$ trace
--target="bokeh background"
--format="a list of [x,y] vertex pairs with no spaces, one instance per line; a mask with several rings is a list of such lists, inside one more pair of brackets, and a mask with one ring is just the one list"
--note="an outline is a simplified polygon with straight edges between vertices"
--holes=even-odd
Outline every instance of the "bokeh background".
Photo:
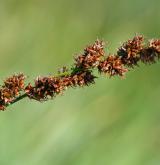
[[[71,89],[65,92],[65,94],[43,104],[25,99],[11,106],[4,112],[0,112],[0,165],[160,165],[160,65],[159,62],[155,64],[147,66],[143,65],[127,74],[126,79],[102,77],[96,80],[96,84],[82,89]],[[86,45],[93,42],[98,38],[108,41],[107,51],[114,53],[123,41],[133,37],[136,33],[145,35],[148,38],[160,38],[160,12],[159,8],[160,4],[160,0],[98,0],[25,0],[0,0],[0,72],[1,82],[6,77],[14,73],[23,72],[29,76],[28,82],[39,75],[55,74],[60,66],[72,64],[74,55],[81,52]]]

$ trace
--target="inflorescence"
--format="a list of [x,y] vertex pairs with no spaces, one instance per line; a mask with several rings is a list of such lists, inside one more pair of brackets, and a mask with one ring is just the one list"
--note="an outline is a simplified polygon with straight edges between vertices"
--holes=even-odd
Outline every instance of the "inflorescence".
[[128,41],[122,44],[122,45],[118,50],[116,54],[111,54],[106,56],[104,49],[104,41],[96,40],[94,44],[90,45],[85,48],[83,53],[75,57],[73,66],[70,68],[64,67],[59,70],[57,76],[44,76],[46,77],[41,76],[37,77],[33,84],[29,83],[28,85],[25,85],[26,76],[22,73],[14,75],[4,80],[4,84],[0,87],[0,110],[5,110],[7,106],[16,102],[26,97],[39,101],[45,101],[56,96],[56,95],[61,94],[69,87],[78,87],[88,86],[91,84],[95,83],[96,76],[93,74],[93,70],[97,69],[100,74],[110,75],[108,77],[117,76],[124,77],[125,73],[129,71],[129,68],[133,68],[138,65],[139,61],[145,64],[151,64],[156,62],[160,57],[160,39],[154,39],[147,41],[147,43],[144,42],[144,36],[139,35]]

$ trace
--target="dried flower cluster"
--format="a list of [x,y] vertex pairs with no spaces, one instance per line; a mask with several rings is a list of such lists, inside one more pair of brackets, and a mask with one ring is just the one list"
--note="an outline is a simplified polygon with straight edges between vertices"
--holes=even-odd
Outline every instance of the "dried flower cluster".
[[47,98],[52,98],[56,95],[58,94],[62,94],[64,90],[68,88],[68,87],[85,86],[91,84],[89,83],[94,83],[94,78],[96,77],[92,75],[91,72],[92,71],[84,71],[86,72],[81,72],[71,76],[55,77],[38,77],[35,81],[34,86],[33,86],[30,84],[27,85],[25,89],[25,91],[27,94],[29,98],[34,99],[40,101],[44,101],[49,99]]
[[113,76],[117,75],[123,77],[126,71],[127,73],[128,69],[124,67],[124,63],[123,65],[122,61],[121,57],[120,57],[116,55],[109,55],[105,60],[101,61],[99,65],[98,64],[98,69],[100,73],[104,73],[109,75],[110,77]]
[[128,66],[129,67],[134,67],[132,66],[137,65],[138,60],[139,62],[140,57],[140,53],[143,48],[143,36],[136,36],[131,40],[129,40],[120,47],[117,53],[121,58],[123,64]]
[[153,39],[148,42],[146,46],[144,44],[144,40],[143,36],[136,36],[131,40],[129,40],[125,43],[119,48],[117,53],[121,58],[123,64],[133,68],[135,66],[137,66],[139,61],[140,61],[146,64],[148,63],[149,64],[156,62],[156,60],[160,58],[160,40],[158,39]]
[[103,57],[105,53],[104,50],[104,42],[102,41],[97,40],[93,45],[91,45],[84,49],[84,54],[80,55],[77,55],[79,56],[75,58],[75,64],[76,68],[79,68],[85,70],[83,69],[88,69],[98,66],[99,62],[101,59],[101,57]]
[[6,105],[10,104],[11,103],[15,100],[15,98],[19,96],[21,91],[25,90],[24,89],[24,83],[25,77],[24,75],[20,73],[21,74],[14,75],[8,78],[4,81],[4,85],[0,88],[0,110],[4,110]]
[[101,75],[103,73],[109,75],[109,77],[116,76],[124,77],[125,74],[128,70],[128,68],[134,68],[134,66],[138,66],[138,62],[140,61],[146,64],[150,64],[156,62],[160,57],[160,39],[153,39],[149,41],[145,45],[143,36],[139,35],[141,36],[136,36],[132,39],[126,42],[118,49],[117,54],[105,56],[104,43],[103,41],[96,40],[94,44],[88,46],[84,49],[84,53],[77,56],[74,60],[75,60],[74,65],[70,68],[64,67],[58,71],[58,76],[53,76],[37,77],[33,85],[30,83],[27,85],[24,84],[25,77],[22,73],[15,75],[8,78],[4,81],[4,85],[0,89],[0,110],[5,110],[5,107],[18,101],[26,97],[39,101],[45,101],[58,95],[63,93],[63,91],[70,87],[74,87],[81,86],[79,87],[87,86],[94,83],[96,77],[93,73],[93,69],[97,69]]
[[141,51],[140,56],[142,62],[146,64],[149,63],[149,64],[157,62],[155,61],[160,58],[160,40],[156,39],[156,40],[153,39],[149,41],[148,46]]

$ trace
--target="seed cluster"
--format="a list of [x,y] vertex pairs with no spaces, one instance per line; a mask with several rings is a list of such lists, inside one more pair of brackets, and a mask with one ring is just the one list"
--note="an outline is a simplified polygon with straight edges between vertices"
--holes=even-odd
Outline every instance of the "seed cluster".
[[123,64],[128,66],[129,67],[133,67],[135,64],[136,66],[140,58],[140,52],[142,51],[143,47],[143,43],[144,39],[143,36],[136,36],[131,40],[129,40],[126,42],[119,48],[117,53],[121,58]]
[[92,83],[94,83],[94,78],[95,78],[90,71],[84,71],[86,72],[81,72],[76,74],[72,76],[54,77],[38,77],[35,81],[34,86],[33,86],[30,84],[27,85],[25,89],[25,91],[27,94],[29,98],[34,99],[40,101],[45,101],[49,99],[49,98],[53,98],[54,96],[58,94],[62,94],[64,90],[65,90],[69,87],[84,86],[86,86]]
[[143,49],[142,50],[140,54],[141,61],[146,64],[149,63],[149,64],[157,62],[155,61],[160,58],[160,40],[156,39],[153,39],[149,41],[148,46]]
[[84,54],[82,54],[75,58],[75,63],[70,74],[66,74],[69,70],[68,68],[64,67],[58,71],[59,75],[60,76],[55,77],[51,76],[43,77],[38,77],[35,81],[34,85],[28,84],[25,89],[25,91],[29,98],[34,99],[40,101],[44,101],[49,99],[47,98],[53,98],[55,95],[60,94],[69,87],[74,87],[81,86],[79,87],[87,86],[94,83],[94,79],[96,78],[92,73],[91,67],[92,68],[98,66],[101,58],[102,57],[104,56],[104,49],[103,42],[98,40],[92,45],[89,45],[88,47],[84,49]]
[[58,72],[58,76],[40,76],[36,78],[33,85],[30,83],[27,85],[24,84],[25,77],[22,73],[11,76],[4,81],[4,85],[0,89],[0,110],[5,110],[6,106],[20,100],[21,98],[28,97],[35,100],[40,101],[45,101],[56,96],[56,95],[61,94],[68,88],[73,87],[83,87],[95,83],[96,76],[93,74],[93,70],[97,69],[100,74],[104,73],[110,77],[117,76],[124,77],[125,73],[130,69],[127,68],[133,68],[138,65],[140,61],[146,64],[150,64],[156,62],[160,57],[160,39],[155,39],[149,40],[145,45],[143,36],[139,35],[134,37],[135,38],[129,40],[122,45],[118,50],[116,54],[106,56],[104,49],[104,41],[96,40],[93,44],[86,47],[83,53],[74,58],[74,64],[72,68],[62,67]]
[[104,42],[102,41],[96,40],[94,44],[89,46],[84,49],[84,54],[78,55],[75,59],[75,64],[76,68],[84,69],[88,69],[93,68],[98,66],[100,60],[104,55],[105,54],[104,49]]
[[143,36],[139,35],[141,36],[136,36],[131,40],[129,40],[122,45],[118,50],[117,54],[121,57],[122,63],[127,66],[130,67],[138,66],[138,62],[140,61],[146,64],[148,64],[155,63],[160,57],[160,40],[158,39],[153,39],[148,42],[146,46],[144,43],[144,39]]
[[121,57],[120,57],[116,55],[109,55],[105,60],[101,61],[99,65],[98,64],[98,69],[100,73],[104,73],[109,75],[110,77],[113,76],[117,75],[123,77],[124,75],[128,70],[129,69],[125,68],[123,62],[122,64],[122,60]]
[[0,88],[0,110],[4,110],[6,105],[10,104],[15,98],[19,96],[21,91],[23,91],[25,85],[24,84],[25,77],[21,72],[20,74],[14,75],[8,78],[4,81],[4,85]]

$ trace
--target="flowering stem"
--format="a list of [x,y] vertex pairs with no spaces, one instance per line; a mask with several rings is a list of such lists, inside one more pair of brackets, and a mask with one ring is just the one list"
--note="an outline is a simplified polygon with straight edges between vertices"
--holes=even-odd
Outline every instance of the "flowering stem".
[[134,69],[136,65],[137,67],[139,62],[146,64],[151,64],[156,62],[160,57],[160,39],[154,39],[147,41],[147,45],[144,41],[144,37],[140,35],[141,36],[136,36],[132,39],[124,43],[118,50],[116,54],[106,55],[104,49],[104,42],[98,40],[93,44],[88,46],[84,49],[84,53],[79,55],[75,57],[73,66],[69,69],[66,67],[62,67],[58,72],[57,76],[41,76],[37,77],[33,86],[30,82],[28,85],[25,85],[25,80],[26,76],[21,73],[10,77],[5,80],[3,85],[0,88],[0,110],[5,110],[8,106],[17,102],[27,97],[39,101],[45,101],[62,93],[68,88],[75,87],[80,87],[87,86],[94,83],[94,79],[97,77],[93,73],[93,69],[97,69],[100,74],[110,75],[109,77],[117,76],[124,77],[125,73],[129,71],[128,67],[129,68]]

